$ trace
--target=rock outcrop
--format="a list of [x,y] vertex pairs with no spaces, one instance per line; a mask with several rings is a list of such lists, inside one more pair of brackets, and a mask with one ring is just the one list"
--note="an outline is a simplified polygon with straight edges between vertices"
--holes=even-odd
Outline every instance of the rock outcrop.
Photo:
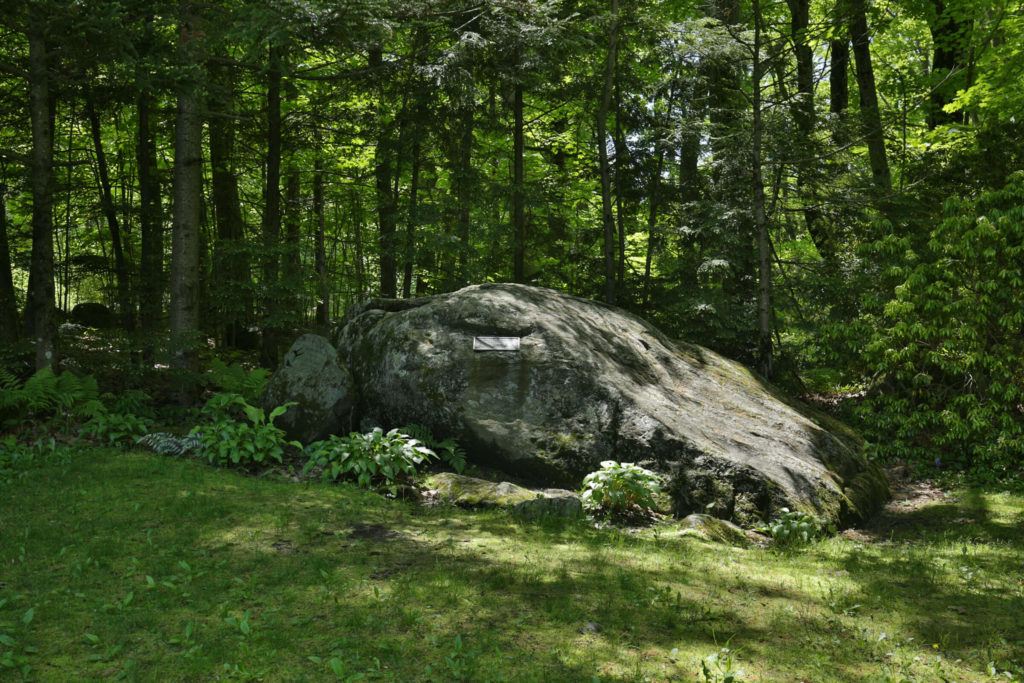
[[[782,507],[804,510],[840,527],[869,515],[888,495],[883,472],[865,457],[862,441],[850,429],[783,396],[747,368],[699,346],[672,341],[647,322],[614,307],[540,288],[508,284],[471,285],[454,293],[411,300],[374,300],[351,310],[336,340],[341,365],[350,371],[355,402],[352,408],[359,429],[421,424],[440,437],[455,437],[474,462],[502,469],[515,478],[548,486],[575,486],[603,460],[636,462],[664,474],[677,516],[707,512],[746,526],[771,517]],[[291,380],[300,357],[293,354],[272,382],[275,400],[298,400],[303,407],[296,415],[317,415],[308,431],[346,431],[349,427],[331,423],[349,380],[320,341],[310,380]],[[329,389],[319,389],[320,367],[330,367]],[[495,348],[495,341],[476,337],[506,337],[494,350],[474,350],[474,346]]]
[[351,374],[346,367],[340,364],[337,351],[325,337],[307,333],[296,340],[285,356],[281,365],[268,382],[262,402],[268,411],[275,406],[290,402],[297,403],[277,419],[276,424],[286,431],[289,437],[307,443],[338,433],[348,433],[354,400]]

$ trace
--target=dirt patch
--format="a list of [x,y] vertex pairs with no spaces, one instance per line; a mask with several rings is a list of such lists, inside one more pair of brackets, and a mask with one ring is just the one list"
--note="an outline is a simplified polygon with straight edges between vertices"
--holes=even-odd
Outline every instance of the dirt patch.
[[366,540],[377,541],[394,539],[399,537],[399,533],[383,525],[377,524],[356,524],[351,529],[347,538],[358,540]]
[[926,479],[920,480],[911,479],[908,470],[904,467],[894,467],[886,471],[890,482],[892,497],[882,510],[865,524],[862,528],[844,530],[840,535],[844,538],[857,542],[868,543],[888,539],[895,531],[905,531],[919,522],[914,513],[930,505],[945,503],[957,503],[956,497],[938,487],[935,482]]

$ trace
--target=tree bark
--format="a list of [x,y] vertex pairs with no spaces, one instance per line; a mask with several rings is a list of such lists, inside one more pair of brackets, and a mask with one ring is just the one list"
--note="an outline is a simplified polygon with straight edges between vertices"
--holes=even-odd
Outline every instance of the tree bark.
[[326,329],[329,323],[330,301],[330,290],[327,276],[325,239],[326,227],[324,195],[325,191],[324,169],[322,153],[322,142],[320,128],[315,128],[315,135],[316,144],[312,196],[314,214],[316,223],[314,241],[314,268],[317,285],[317,299],[315,313],[315,322],[321,329]]
[[234,81],[229,67],[211,64],[209,68],[210,93],[209,144],[212,186],[211,190],[216,230],[213,266],[214,276],[222,293],[216,304],[222,344],[234,347],[242,345],[247,336],[246,329],[252,320],[252,286],[249,257],[245,240],[246,227],[241,210],[238,183],[233,164],[235,149],[235,132]]
[[264,295],[264,320],[261,350],[261,362],[268,367],[276,366],[279,340],[281,297],[279,290],[280,238],[282,218],[280,185],[282,148],[281,132],[281,93],[283,50],[276,42],[269,47],[266,100],[267,106],[267,151],[265,165],[266,177],[264,191],[264,209],[261,225],[261,233],[263,245],[262,288]]
[[659,148],[655,168],[651,180],[649,199],[649,209],[647,225],[648,229],[648,236],[643,281],[643,302],[645,310],[650,306],[652,290],[651,284],[653,257],[658,244],[657,231],[657,221],[660,195],[661,177],[664,167],[665,151]]
[[5,180],[0,177],[0,342],[9,344],[17,341],[19,334],[19,318],[12,274],[11,257],[7,229],[7,221],[6,202],[7,186]]
[[392,144],[392,124],[386,120],[384,108],[385,96],[382,49],[374,46],[369,53],[369,65],[371,69],[379,70],[378,107],[377,113],[378,137],[375,153],[375,175],[377,208],[379,229],[380,275],[380,287],[381,297],[390,298],[396,297],[397,273],[395,252],[396,214],[395,198],[392,188],[392,168],[391,164]]
[[412,283],[415,254],[415,240],[418,221],[418,202],[419,180],[421,161],[420,131],[417,124],[414,134],[415,138],[412,148],[412,163],[409,196],[409,210],[405,237],[404,254],[403,282],[402,293],[403,298],[410,298],[412,294]]
[[842,116],[849,107],[849,95],[848,72],[850,56],[850,42],[846,13],[845,0],[837,0],[833,9],[832,26],[834,36],[830,41],[830,72],[829,79],[830,113]]
[[762,103],[761,84],[765,67],[761,59],[761,17],[759,0],[752,0],[754,28],[754,54],[752,70],[752,147],[751,151],[752,169],[752,196],[754,220],[758,246],[759,276],[758,280],[759,366],[763,377],[770,379],[772,375],[773,359],[771,283],[771,247],[765,208],[765,200],[762,167]]
[[53,104],[49,87],[48,64],[48,48],[46,40],[44,19],[30,9],[28,34],[29,50],[29,104],[32,135],[30,177],[32,200],[32,247],[30,267],[30,285],[27,300],[27,314],[35,347],[35,367],[39,369],[56,364],[58,360],[58,350],[55,319],[54,256],[52,213],[53,171]]
[[472,164],[472,153],[474,137],[474,113],[472,104],[461,108],[461,116],[458,170],[456,179],[458,208],[457,233],[459,243],[457,284],[461,286],[468,282],[471,226],[472,186],[473,173]]
[[966,48],[967,42],[966,37],[970,31],[969,23],[961,20],[944,0],[932,0],[935,17],[929,24],[933,47],[933,55],[931,73],[932,85],[930,95],[930,104],[927,121],[930,130],[938,126],[964,122],[964,111],[950,112],[944,111],[944,107],[953,101],[958,91],[964,86],[968,57]]
[[134,330],[134,317],[129,278],[129,268],[125,257],[119,220],[113,198],[107,161],[102,142],[102,134],[100,120],[91,94],[87,94],[85,101],[86,116],[89,122],[95,156],[102,211],[105,217],[110,235],[117,291],[122,324],[125,330],[130,331]]
[[[177,368],[188,369],[194,366],[199,331],[200,247],[201,192],[202,188],[202,132],[198,88],[192,80],[182,78],[177,89],[173,193],[173,214],[169,321],[173,354],[172,363]],[[182,66],[194,66],[199,63],[198,54],[202,32],[189,0],[180,2],[179,56]]]
[[[141,239],[140,274],[138,290],[140,297],[140,323],[143,330],[149,333],[155,332],[159,326],[162,315],[164,290],[163,215],[155,141],[151,123],[151,114],[153,103],[147,76],[140,69],[136,74],[137,137],[136,142],[136,162],[138,177],[140,204],[140,225]],[[152,16],[147,21],[143,48],[147,47],[152,34]]]
[[865,0],[848,0],[850,12],[850,30],[854,56],[856,77],[858,84],[862,133],[869,150],[869,159],[874,185],[887,194],[891,191],[892,181],[885,148],[884,131],[882,127],[876,87],[870,52],[870,39],[866,17]]
[[611,187],[611,174],[609,163],[607,145],[608,140],[607,121],[613,93],[618,34],[618,0],[611,0],[610,20],[603,89],[597,113],[597,139],[601,188],[604,259],[604,300],[611,305],[616,301],[615,234],[616,230],[612,208]]
[[525,235],[526,231],[524,187],[525,174],[524,159],[524,138],[523,87],[521,82],[517,80],[514,87],[513,100],[513,173],[512,200],[513,230],[513,281],[519,283],[525,282]]

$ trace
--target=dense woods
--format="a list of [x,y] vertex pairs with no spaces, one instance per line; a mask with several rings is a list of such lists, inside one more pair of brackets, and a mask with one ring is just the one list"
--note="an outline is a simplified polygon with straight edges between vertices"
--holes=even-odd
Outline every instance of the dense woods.
[[999,478],[1019,475],[1024,435],[1024,175],[1024,7],[1019,0],[824,0],[672,2],[612,0],[354,0],[350,2],[214,0],[5,1],[0,21],[0,326],[5,365],[18,374],[60,362],[60,324],[95,307],[131,365],[195,368],[203,354],[250,350],[272,368],[300,329],[327,328],[364,297],[420,297],[492,280],[531,283],[603,300],[647,318],[669,333],[742,360],[797,393],[837,401],[884,453]]

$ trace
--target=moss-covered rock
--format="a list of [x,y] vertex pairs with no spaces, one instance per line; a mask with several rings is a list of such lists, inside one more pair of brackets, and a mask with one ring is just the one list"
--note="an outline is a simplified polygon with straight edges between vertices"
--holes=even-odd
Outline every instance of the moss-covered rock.
[[262,401],[267,410],[287,402],[297,403],[275,422],[288,433],[289,437],[306,443],[325,438],[332,434],[347,432],[350,428],[354,401],[352,375],[339,361],[337,351],[326,338],[308,333],[296,340],[285,356],[281,365],[268,382]]
[[691,514],[681,520],[679,535],[696,537],[708,541],[738,546],[749,546],[751,542],[744,530],[731,522],[704,514]]
[[546,517],[582,517],[582,505],[578,496],[570,491],[555,489],[532,490],[509,482],[496,482],[450,473],[439,473],[426,478],[423,484],[428,488],[436,491],[439,499],[450,504],[473,508],[507,508],[518,516],[530,519]]
[[[453,293],[399,302],[373,300],[353,310],[338,337],[338,352],[352,372],[359,397],[357,409],[361,427],[422,424],[437,436],[457,438],[474,463],[495,467],[540,485],[575,487],[604,460],[635,462],[664,474],[677,516],[704,511],[747,525],[772,518],[783,507],[802,510],[838,527],[870,515],[888,495],[882,471],[865,457],[863,443],[851,430],[784,396],[744,366],[698,346],[670,340],[650,324],[620,309],[542,288],[504,283],[471,286]],[[519,337],[516,351],[474,351],[474,336]]]

